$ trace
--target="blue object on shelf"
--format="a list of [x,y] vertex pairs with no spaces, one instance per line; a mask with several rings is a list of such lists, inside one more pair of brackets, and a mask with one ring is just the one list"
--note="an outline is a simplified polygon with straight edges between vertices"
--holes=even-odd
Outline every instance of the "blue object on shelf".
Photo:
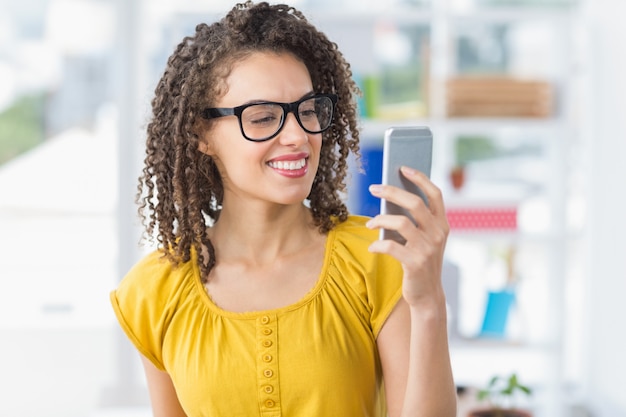
[[486,309],[484,319],[480,333],[480,337],[503,338],[506,336],[506,327],[511,307],[515,299],[515,295],[513,289],[507,289],[499,291],[490,291],[488,294]]
[[369,189],[370,184],[380,184],[382,180],[382,164],[383,148],[382,143],[371,143],[363,146],[361,150],[361,158],[363,169],[366,174],[357,174],[358,181],[356,182],[357,188],[355,195],[356,199],[356,207],[353,213],[373,217],[380,213],[380,200],[370,194]]

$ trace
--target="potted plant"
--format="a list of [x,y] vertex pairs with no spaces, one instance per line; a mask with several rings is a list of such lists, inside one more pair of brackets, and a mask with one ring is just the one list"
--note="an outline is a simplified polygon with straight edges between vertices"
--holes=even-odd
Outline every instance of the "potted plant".
[[513,406],[515,395],[522,394],[529,397],[532,393],[530,388],[520,383],[515,372],[508,377],[496,376],[492,377],[485,388],[478,391],[477,398],[480,401],[487,401],[489,405],[485,408],[475,410],[471,412],[468,417],[532,417],[532,414],[527,410],[520,409]]

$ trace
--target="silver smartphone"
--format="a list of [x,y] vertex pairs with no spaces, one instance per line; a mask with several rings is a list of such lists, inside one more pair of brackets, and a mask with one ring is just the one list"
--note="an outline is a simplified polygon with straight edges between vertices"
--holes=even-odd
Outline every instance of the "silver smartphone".
[[[402,188],[419,196],[428,204],[425,194],[414,184],[403,176],[400,171],[400,166],[407,166],[418,170],[430,177],[431,172],[433,139],[431,130],[427,127],[420,127],[409,126],[405,127],[392,127],[387,129],[384,136],[382,174],[382,183]],[[380,214],[400,214],[405,215],[415,222],[411,215],[404,209],[384,199],[381,199]],[[380,239],[391,239],[404,244],[405,240],[398,232],[380,229]]]

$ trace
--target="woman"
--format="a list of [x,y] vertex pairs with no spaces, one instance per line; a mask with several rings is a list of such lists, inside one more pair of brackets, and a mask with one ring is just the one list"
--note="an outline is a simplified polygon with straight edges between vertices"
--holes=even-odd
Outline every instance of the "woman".
[[[302,14],[289,6],[247,3],[238,5],[218,24],[197,26],[195,35],[184,39],[169,60],[152,104],[154,114],[148,127],[147,154],[139,191],[148,235],[156,235],[161,248],[140,261],[110,296],[120,324],[141,354],[155,416],[393,416],[455,416],[456,404],[447,343],[445,301],[440,278],[448,227],[440,191],[425,176],[407,167],[403,174],[425,191],[431,206],[427,208],[419,198],[394,187],[371,186],[372,194],[408,208],[419,224],[419,229],[404,216],[378,216],[371,219],[349,215],[342,200],[349,153],[358,154],[357,116],[350,68],[334,44],[307,22]],[[376,239],[382,227],[400,232],[407,239],[406,245]]]

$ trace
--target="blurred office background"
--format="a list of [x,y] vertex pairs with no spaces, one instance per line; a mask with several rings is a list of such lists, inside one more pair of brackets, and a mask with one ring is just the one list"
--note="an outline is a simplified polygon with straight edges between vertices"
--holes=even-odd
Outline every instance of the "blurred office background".
[[[360,101],[366,176],[353,172],[348,203],[354,212],[376,214],[377,206],[361,190],[377,178],[382,133],[389,125],[429,125],[435,138],[432,178],[443,189],[452,230],[447,248],[445,282],[449,300],[451,352],[456,381],[460,389],[460,416],[478,405],[473,394],[494,376],[516,375],[534,390],[531,397],[517,398],[518,405],[532,410],[536,417],[626,417],[626,332],[621,319],[626,316],[626,220],[626,200],[620,180],[626,179],[626,79],[626,56],[620,41],[626,38],[626,4],[621,0],[350,0],[332,1],[293,0],[345,53],[365,96]],[[212,21],[231,7],[231,1],[159,0],[0,0],[0,417],[149,416],[145,384],[136,353],[119,330],[109,306],[108,292],[145,250],[138,246],[140,231],[133,202],[152,90],[176,44],[201,21]]]

